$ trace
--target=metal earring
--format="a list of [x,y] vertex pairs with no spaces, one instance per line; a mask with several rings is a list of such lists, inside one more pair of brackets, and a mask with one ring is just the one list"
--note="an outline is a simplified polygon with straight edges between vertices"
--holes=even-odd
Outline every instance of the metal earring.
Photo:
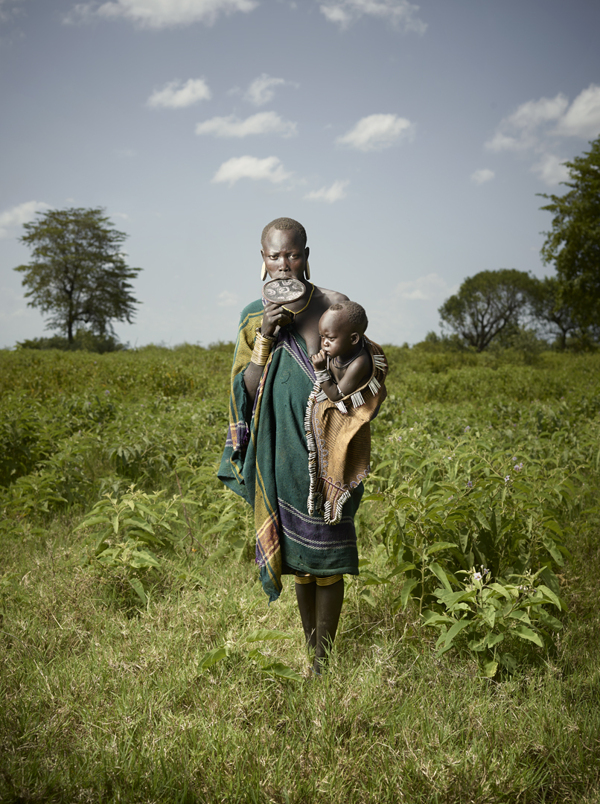
[[305,273],[306,279],[310,279],[310,269],[308,259],[306,262],[306,268]]
[[266,266],[264,261],[263,261],[261,269],[261,280],[264,281],[267,275],[267,271]]

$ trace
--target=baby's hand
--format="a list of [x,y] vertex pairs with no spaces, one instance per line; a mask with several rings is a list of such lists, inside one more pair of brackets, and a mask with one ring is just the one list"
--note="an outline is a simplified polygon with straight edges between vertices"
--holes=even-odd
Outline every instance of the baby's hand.
[[315,370],[321,370],[326,368],[326,354],[322,349],[318,353],[311,356],[312,363]]

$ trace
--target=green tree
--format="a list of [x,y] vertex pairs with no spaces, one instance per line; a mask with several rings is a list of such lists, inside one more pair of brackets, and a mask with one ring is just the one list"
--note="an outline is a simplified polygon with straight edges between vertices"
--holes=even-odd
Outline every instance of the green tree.
[[532,278],[532,284],[530,294],[530,301],[531,313],[538,326],[539,335],[554,337],[559,347],[564,350],[567,345],[567,340],[570,334],[578,336],[579,341],[584,335],[577,321],[573,310],[565,303],[561,299],[559,280],[555,277],[546,277],[542,279]]
[[501,334],[511,329],[515,329],[521,325],[529,310],[529,295],[532,279],[529,274],[515,269],[501,269],[496,271],[482,271],[464,280],[458,292],[445,301],[438,311],[441,318],[442,329],[448,329],[459,335],[465,343],[480,352],[487,348],[491,342]]
[[127,235],[115,229],[102,208],[70,208],[38,213],[38,220],[23,225],[27,233],[19,239],[32,249],[32,262],[13,269],[24,274],[22,284],[28,289],[24,296],[30,299],[28,306],[39,308],[43,314],[51,314],[46,323],[46,329],[58,330],[65,335],[71,346],[78,326],[83,326],[100,338],[115,334],[111,321],[132,322],[138,302],[132,294],[130,280],[134,279],[141,269],[127,267],[121,247]]
[[552,230],[546,233],[546,239],[540,253],[545,264],[554,263],[560,284],[560,300],[572,309],[581,327],[585,329],[596,324],[600,310],[600,137],[590,144],[592,149],[566,163],[571,180],[564,183],[569,189],[563,196],[540,194],[552,202],[540,208],[553,213]]

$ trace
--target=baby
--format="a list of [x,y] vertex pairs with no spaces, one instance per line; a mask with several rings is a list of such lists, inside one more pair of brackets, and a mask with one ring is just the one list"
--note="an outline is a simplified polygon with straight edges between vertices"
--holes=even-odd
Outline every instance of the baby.
[[321,350],[311,357],[317,380],[326,396],[333,402],[337,402],[343,398],[354,393],[369,380],[373,369],[372,362],[363,337],[368,324],[368,320],[364,308],[356,302],[345,301],[333,305],[323,314],[319,322],[319,332],[321,339]]
[[363,336],[368,323],[365,311],[358,303],[345,301],[333,305],[325,311],[318,323],[322,349],[311,357],[318,383],[308,401],[305,419],[305,429],[309,458],[310,487],[306,510],[310,516],[322,516],[326,523],[332,525],[340,523],[344,515],[344,506],[370,471],[370,422],[375,418],[386,395],[385,383],[388,367],[381,347]]

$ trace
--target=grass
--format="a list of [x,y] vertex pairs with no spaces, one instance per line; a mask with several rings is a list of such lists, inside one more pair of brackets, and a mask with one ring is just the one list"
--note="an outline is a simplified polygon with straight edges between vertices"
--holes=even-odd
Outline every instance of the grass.
[[[434,660],[431,637],[410,611],[392,617],[381,600],[374,608],[362,602],[356,583],[350,582],[330,674],[322,680],[288,681],[268,677],[243,647],[243,635],[259,627],[284,630],[292,639],[262,649],[302,672],[307,666],[291,584],[270,608],[248,562],[225,560],[217,567],[197,567],[181,558],[169,576],[169,586],[155,589],[144,611],[87,566],[90,545],[83,536],[74,541],[73,522],[68,516],[49,522],[46,534],[4,541],[1,634],[0,797],[3,802],[99,801],[214,802],[306,802],[324,799],[334,802],[596,802],[600,793],[600,620],[597,614],[595,572],[600,557],[595,534],[585,533],[570,572],[572,619],[554,656],[499,684],[478,677],[475,663],[450,655]],[[225,640],[231,656],[207,671],[197,669],[201,654]]]
[[[57,454],[38,477],[72,478],[72,454],[90,460],[89,482],[70,480],[84,497],[49,512],[18,513],[18,497],[6,493],[0,518],[0,801],[9,804],[41,802],[276,802],[407,802],[411,804],[596,804],[600,799],[600,611],[598,606],[599,512],[584,515],[566,541],[572,555],[561,576],[561,590],[570,610],[550,653],[534,648],[516,674],[493,682],[480,676],[475,659],[452,652],[436,660],[433,630],[422,626],[413,607],[392,615],[386,586],[371,586],[368,601],[359,582],[350,578],[329,675],[310,680],[293,587],[289,580],[281,598],[269,608],[247,548],[210,561],[224,536],[210,531],[233,498],[217,486],[213,472],[225,404],[227,351],[187,347],[179,351],[155,350],[119,355],[34,356],[2,353],[4,393],[31,394],[44,403],[40,409],[13,408],[21,434],[29,421],[30,443],[46,455],[57,437],[66,459]],[[598,359],[542,355],[536,365],[511,366],[501,357],[431,355],[430,364],[414,350],[396,349],[390,354],[397,370],[375,431],[374,454],[392,429],[402,425],[449,434],[462,433],[484,402],[495,409],[494,431],[508,443],[538,438],[526,405],[545,400],[560,414],[555,426],[578,437],[580,420],[566,416],[578,404],[578,416],[598,420]],[[100,492],[102,478],[125,485],[137,478],[148,489],[164,484],[176,456],[190,453],[189,475],[178,474],[204,506],[188,509],[194,541],[181,521],[181,544],[155,575],[144,607],[120,572],[102,570],[93,557],[96,535],[76,528]],[[289,639],[257,644],[263,655],[291,666],[304,680],[287,680],[267,673],[244,639],[258,628],[283,631]],[[385,554],[365,527],[377,516],[366,505],[360,517],[359,551],[382,576]],[[207,670],[199,669],[206,651],[226,645],[230,655]],[[590,510],[598,504],[599,478],[590,470],[586,504]],[[69,452],[80,427],[88,432],[93,451]],[[111,392],[87,412],[86,399],[68,402],[72,394]],[[248,518],[242,514],[227,525],[233,539],[249,529]],[[127,463],[109,457],[118,444],[132,451]],[[538,431],[550,446],[553,434],[541,418]],[[34,494],[24,474],[23,494]]]

